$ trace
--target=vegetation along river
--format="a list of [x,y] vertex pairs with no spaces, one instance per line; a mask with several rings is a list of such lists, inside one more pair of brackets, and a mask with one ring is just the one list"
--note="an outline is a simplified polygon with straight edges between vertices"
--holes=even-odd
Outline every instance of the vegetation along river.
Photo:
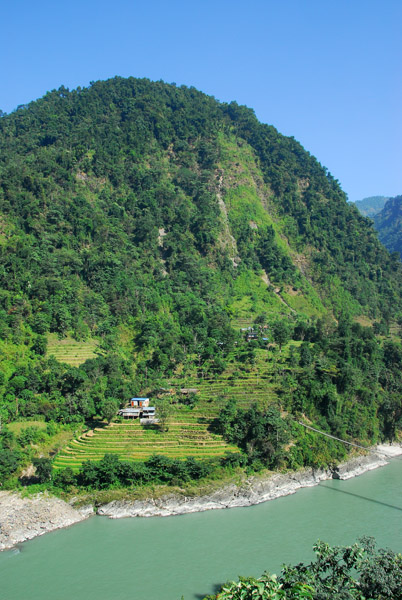
[[396,458],[387,466],[346,481],[334,480],[326,481],[315,487],[299,490],[296,494],[255,506],[161,518],[111,520],[103,517],[94,517],[67,529],[56,531],[23,544],[17,549],[0,553],[0,600],[150,600],[179,600],[183,594],[185,600],[196,600],[213,591],[215,585],[243,574],[259,576],[265,569],[278,573],[283,562],[307,561],[313,556],[312,547],[318,538],[333,544],[351,544],[361,535],[373,535],[381,546],[402,552],[402,460]]

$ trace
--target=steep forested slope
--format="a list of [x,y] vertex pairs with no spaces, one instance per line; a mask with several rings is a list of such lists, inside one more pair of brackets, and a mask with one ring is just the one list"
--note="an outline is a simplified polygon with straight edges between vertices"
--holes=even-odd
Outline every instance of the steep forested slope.
[[[373,440],[380,434],[393,436],[400,413],[398,372],[402,351],[394,338],[384,343],[374,335],[386,335],[401,316],[402,265],[378,243],[372,224],[350,205],[334,177],[293,139],[280,135],[274,127],[259,123],[252,110],[234,103],[222,104],[194,89],[145,80],[117,78],[72,91],[62,88],[0,119],[0,297],[2,421],[38,416],[49,421],[76,422],[109,413],[135,393],[146,393],[170,377],[217,375],[244,363],[251,366],[276,356],[270,374],[275,384],[275,402],[290,413],[307,415],[341,435]],[[84,341],[90,339],[102,353],[79,367],[62,365],[45,353],[50,334]],[[229,417],[220,430],[247,452],[249,431],[234,432]],[[266,325],[266,335],[246,340],[239,333],[239,326]],[[311,440],[307,439],[296,462],[303,463]],[[260,460],[270,452],[267,443],[256,457]],[[375,328],[358,325],[356,319]],[[257,417],[250,413],[243,421]]]
[[374,224],[375,228],[378,232],[379,239],[390,252],[398,252],[402,258],[402,195],[388,200],[381,212],[375,215],[374,220]]
[[[59,90],[1,120],[1,204],[5,241],[2,254],[13,251],[13,260],[4,265],[7,274],[0,283],[10,294],[22,293],[29,304],[41,302],[41,312],[52,330],[78,325],[80,318],[90,327],[110,316],[123,319],[139,313],[138,286],[147,287],[151,276],[155,287],[169,290],[179,275],[195,285],[194,275],[214,279],[215,273],[234,279],[229,259],[235,243],[242,268],[264,269],[277,282],[300,280],[300,272],[292,268],[296,254],[302,255],[308,277],[320,286],[320,294],[327,295],[327,284],[339,279],[360,305],[358,310],[375,315],[380,304],[392,302],[393,279],[383,276],[396,268],[380,248],[369,224],[346,204],[343,194],[330,174],[293,139],[281,136],[273,127],[259,124],[251,110],[233,104],[223,105],[193,89],[181,89],[150,81],[116,79],[77,91]],[[281,240],[275,239],[273,223],[252,228],[253,202],[266,209],[271,221],[280,221]],[[229,212],[226,229],[224,211],[218,201],[218,192],[223,200],[236,194],[242,205]],[[199,282],[199,294],[217,296],[211,280],[206,287]],[[54,289],[56,280],[63,281],[63,290]],[[66,315],[58,313],[60,306],[66,307]],[[243,217],[251,210],[249,222]],[[382,277],[375,271],[381,265]]]

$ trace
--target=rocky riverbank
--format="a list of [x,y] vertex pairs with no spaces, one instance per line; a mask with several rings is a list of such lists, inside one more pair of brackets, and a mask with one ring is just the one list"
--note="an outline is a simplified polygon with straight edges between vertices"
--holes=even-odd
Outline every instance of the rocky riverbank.
[[10,492],[0,492],[0,550],[9,549],[17,544],[48,532],[74,524],[94,514],[93,506],[88,506],[77,510],[62,500],[42,493],[32,498],[23,498],[19,494]]
[[385,455],[373,454],[354,458],[340,465],[335,469],[306,469],[291,473],[281,474],[276,474],[263,478],[256,476],[245,479],[241,485],[230,485],[204,496],[194,497],[171,495],[156,499],[129,501],[113,501],[98,508],[98,514],[111,518],[161,516],[177,515],[216,509],[250,506],[291,494],[295,493],[299,488],[315,486],[321,481],[334,478],[347,479],[384,465],[388,462]]
[[[197,497],[187,497],[183,495],[169,495],[156,499],[128,501],[114,501],[99,507],[97,513],[111,518],[161,516],[177,515],[214,509],[249,506],[294,493],[299,489],[316,485],[321,481],[333,478],[346,479],[359,475],[367,471],[387,464],[389,458],[402,454],[402,446],[379,446],[376,453],[353,458],[332,470],[319,470],[307,469],[292,473],[272,475],[268,477],[254,476],[244,480],[241,485],[228,485],[208,495]],[[24,498],[13,492],[0,492],[0,550],[8,549],[19,543],[50,531],[69,526],[96,513],[91,505],[77,509],[57,498],[42,494],[32,498]]]

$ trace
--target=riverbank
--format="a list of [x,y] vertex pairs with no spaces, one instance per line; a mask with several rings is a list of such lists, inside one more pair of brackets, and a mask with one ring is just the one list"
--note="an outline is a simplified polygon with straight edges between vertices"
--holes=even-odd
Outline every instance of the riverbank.
[[156,499],[136,500],[123,500],[113,501],[101,506],[95,511],[92,506],[77,508],[57,498],[42,494],[32,498],[23,498],[18,494],[10,492],[0,492],[0,550],[10,549],[17,544],[42,534],[80,522],[95,513],[112,518],[162,516],[178,515],[209,510],[253,505],[294,493],[302,487],[310,487],[330,478],[346,479],[357,476],[388,463],[389,458],[402,454],[402,446],[379,446],[376,453],[372,452],[368,455],[355,457],[331,470],[319,470],[307,469],[292,473],[255,476],[246,479],[239,485],[227,485],[207,495],[196,497],[189,497],[177,494],[170,494]]
[[[97,514],[111,518],[166,516],[179,515],[217,509],[251,506],[294,493],[301,488],[314,486],[323,481],[334,478],[341,479],[348,479],[362,474],[368,471],[388,464],[387,458],[397,455],[393,451],[391,455],[369,453],[370,455],[355,457],[333,469],[305,469],[295,472],[283,474],[278,473],[267,476],[253,476],[246,479],[239,485],[227,485],[205,496],[189,497],[182,495],[173,494],[154,499],[127,501],[113,501],[98,508]],[[397,453],[402,455],[402,447],[398,447]]]

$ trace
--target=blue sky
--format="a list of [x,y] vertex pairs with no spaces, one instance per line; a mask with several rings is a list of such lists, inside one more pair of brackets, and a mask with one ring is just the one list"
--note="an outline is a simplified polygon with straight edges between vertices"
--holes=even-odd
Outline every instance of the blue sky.
[[274,125],[282,134],[295,136],[338,179],[351,201],[374,195],[402,195],[402,46],[401,42],[402,0],[222,0],[184,1],[90,0],[61,2],[16,0],[3,5],[1,12],[2,32],[0,39],[0,109],[7,112],[62,85],[72,88],[117,75],[143,77],[193,86],[223,101],[236,100],[253,108],[261,121]]

